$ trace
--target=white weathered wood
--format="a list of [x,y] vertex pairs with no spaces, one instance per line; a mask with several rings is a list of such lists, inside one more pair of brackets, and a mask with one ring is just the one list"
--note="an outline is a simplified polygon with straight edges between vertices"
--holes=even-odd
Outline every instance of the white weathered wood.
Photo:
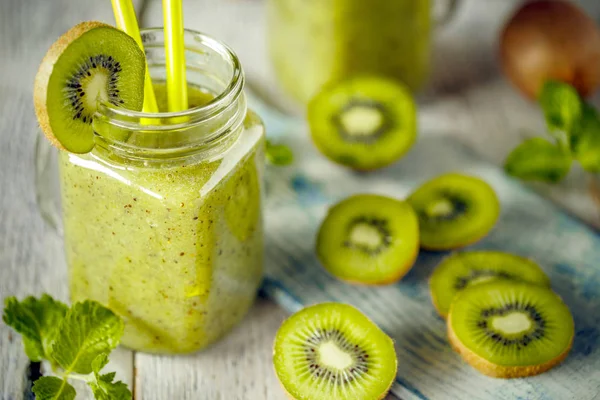
[[[63,300],[67,299],[66,272],[60,239],[44,226],[37,212],[34,199],[32,157],[36,125],[32,104],[31,88],[37,65],[53,39],[82,19],[98,19],[112,22],[110,2],[94,0],[1,0],[0,8],[0,300],[12,295],[23,296],[47,292]],[[500,163],[521,137],[543,131],[543,122],[536,106],[523,100],[500,75],[495,58],[495,46],[498,28],[519,1],[494,1],[466,0],[456,20],[441,32],[434,54],[437,66],[432,81],[432,88],[421,97],[421,124],[457,137],[494,162]],[[285,316],[284,312],[272,303],[261,299],[242,323],[231,335],[205,352],[185,357],[135,355],[136,382],[132,382],[133,354],[121,348],[112,362],[119,374],[135,391],[136,399],[152,400],[175,399],[284,399],[271,366],[271,344],[277,328]],[[242,59],[250,84],[272,101],[291,110],[297,110],[280,95],[266,52],[263,2],[259,0],[184,0],[186,26],[212,34],[230,44]],[[23,375],[27,361],[17,336],[0,321],[0,400],[20,400],[23,396]],[[600,218],[574,175],[567,184],[551,190],[551,196],[591,222]],[[161,0],[151,0],[144,14],[143,26],[162,26]],[[584,4],[595,16],[600,16],[600,2],[588,0]]]
[[[33,110],[32,92],[33,80],[39,63],[52,42],[73,25],[83,20],[91,19],[112,22],[110,3],[96,0],[80,0],[76,2],[68,0],[8,0],[0,2],[0,224],[0,300],[13,295],[21,298],[46,292],[64,301],[68,300],[66,269],[61,239],[44,225],[35,205],[33,154],[37,125]],[[0,400],[19,400],[23,398],[25,369],[28,361],[23,351],[19,334],[15,334],[4,323],[0,321]],[[121,380],[132,383],[133,359],[131,352],[119,349],[113,358],[113,365]],[[81,394],[80,399],[92,398]]]

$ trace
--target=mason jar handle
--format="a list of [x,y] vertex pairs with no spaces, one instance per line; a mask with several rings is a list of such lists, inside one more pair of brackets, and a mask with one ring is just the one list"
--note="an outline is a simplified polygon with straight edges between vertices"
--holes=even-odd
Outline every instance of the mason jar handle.
[[60,188],[58,179],[58,151],[55,147],[51,145],[41,132],[37,132],[36,138],[34,160],[35,182],[35,194],[38,211],[48,227],[61,236],[63,232],[62,221],[61,217]]
[[456,12],[462,0],[445,0],[448,4],[444,12],[438,16],[435,22],[437,28],[445,27],[453,18],[456,14]]

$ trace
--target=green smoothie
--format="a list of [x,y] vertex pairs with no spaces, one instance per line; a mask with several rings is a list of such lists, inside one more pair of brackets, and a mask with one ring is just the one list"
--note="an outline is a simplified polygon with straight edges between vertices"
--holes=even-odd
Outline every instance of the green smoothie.
[[431,5],[429,0],[268,0],[268,16],[270,51],[276,74],[284,89],[301,102],[307,102],[323,84],[358,74],[378,74],[397,79],[416,92],[426,81],[430,67]]
[[[263,128],[259,121],[248,119],[235,143],[219,158],[194,164],[138,167],[115,161],[95,150],[86,156],[61,152],[60,163],[66,254],[69,267],[71,296],[73,301],[90,298],[105,304],[124,318],[126,326],[122,344],[133,349],[151,352],[184,353],[198,350],[220,338],[243,317],[253,302],[263,271],[263,233],[261,207],[263,152]],[[209,101],[211,97],[195,89],[190,91],[190,103],[198,104]],[[157,96],[161,108],[165,106],[164,86],[157,86]]]

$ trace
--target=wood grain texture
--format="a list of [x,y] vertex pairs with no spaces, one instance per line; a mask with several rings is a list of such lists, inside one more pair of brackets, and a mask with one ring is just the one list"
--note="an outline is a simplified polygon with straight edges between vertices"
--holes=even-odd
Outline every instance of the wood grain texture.
[[[0,300],[12,295],[21,297],[46,292],[67,301],[66,272],[61,240],[45,227],[36,209],[33,182],[33,149],[37,126],[33,112],[31,87],[38,63],[53,40],[77,22],[88,18],[112,22],[110,2],[94,0],[1,0],[0,8]],[[421,98],[420,124],[433,134],[452,135],[467,143],[493,162],[501,163],[507,153],[521,138],[542,131],[543,122],[536,106],[522,99],[500,75],[495,60],[495,41],[502,22],[517,4],[518,0],[494,1],[466,0],[454,22],[440,32],[434,53],[436,65],[431,87]],[[285,316],[284,312],[272,303],[261,299],[242,323],[228,337],[205,352],[186,357],[135,355],[135,385],[132,378],[134,368],[132,352],[119,348],[111,364],[135,391],[136,399],[152,400],[175,399],[285,399],[271,366],[271,343],[277,328]],[[230,44],[238,53],[245,67],[250,85],[273,102],[292,112],[299,110],[279,93],[266,51],[263,0],[184,0],[185,26],[209,33]],[[0,321],[0,400],[19,400],[23,398],[24,381],[23,376],[27,362],[17,336]],[[600,221],[598,213],[582,190],[581,173],[576,172],[568,183],[558,188],[537,187],[589,221]],[[161,0],[149,0],[141,25],[146,26],[162,26]],[[584,5],[596,16],[600,16],[600,2],[589,0]]]

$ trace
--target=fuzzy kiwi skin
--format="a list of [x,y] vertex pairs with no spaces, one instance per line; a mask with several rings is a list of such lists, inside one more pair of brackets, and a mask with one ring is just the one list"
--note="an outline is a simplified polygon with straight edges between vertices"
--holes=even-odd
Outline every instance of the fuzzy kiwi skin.
[[[280,387],[283,389],[285,393],[287,398],[291,400],[301,400],[303,399],[298,399],[291,395],[287,390],[285,386],[278,377],[279,384],[280,382]],[[395,381],[393,379],[389,386],[381,395],[381,396],[373,400],[384,400],[391,388]],[[274,361],[273,364],[273,369],[275,373],[276,376],[279,377],[275,365]],[[275,346],[273,346],[273,358],[275,355]],[[397,367],[397,357],[396,359],[396,369]]]
[[[278,378],[280,385],[284,391],[286,395],[286,397],[292,400],[304,400],[302,399],[298,399],[290,394],[283,383],[279,378],[275,364],[274,359],[275,361],[276,350],[275,345],[276,341],[274,341],[272,351],[272,363],[275,374]],[[377,398],[372,400],[384,400],[390,390],[396,379],[393,379],[390,383],[386,390]],[[398,361],[397,357],[394,357],[394,365],[397,372],[398,366]],[[281,326],[289,319],[294,315],[292,315],[285,319],[280,326]],[[365,317],[374,324],[375,324],[369,317]],[[392,338],[389,339],[393,342]]]
[[55,137],[51,127],[47,107],[47,90],[54,66],[65,49],[75,40],[88,31],[101,27],[111,27],[104,23],[96,21],[87,21],[78,24],[71,28],[56,41],[50,48],[43,59],[36,75],[34,83],[34,103],[35,111],[40,127],[49,141],[56,147],[62,150],[66,150],[64,146]]
[[551,369],[560,363],[566,358],[570,351],[573,343],[573,339],[575,335],[571,335],[571,340],[568,347],[557,357],[543,364],[527,366],[505,366],[493,364],[465,347],[454,333],[452,327],[452,311],[453,307],[452,304],[448,316],[447,333],[450,344],[454,351],[460,354],[465,361],[474,368],[483,374],[490,377],[506,379],[519,378],[538,375]]
[[[443,312],[440,307],[438,299],[435,292],[432,288],[431,281],[431,275],[428,281],[428,285],[430,290],[430,294],[432,301],[432,303],[434,307],[439,315],[441,317],[445,320],[448,320],[449,311],[448,313]],[[451,257],[456,256],[457,252],[455,252],[445,257],[438,265],[441,265],[446,259],[450,259]],[[533,262],[532,258],[527,260]],[[550,285],[549,280],[548,281],[547,285],[549,286]]]

